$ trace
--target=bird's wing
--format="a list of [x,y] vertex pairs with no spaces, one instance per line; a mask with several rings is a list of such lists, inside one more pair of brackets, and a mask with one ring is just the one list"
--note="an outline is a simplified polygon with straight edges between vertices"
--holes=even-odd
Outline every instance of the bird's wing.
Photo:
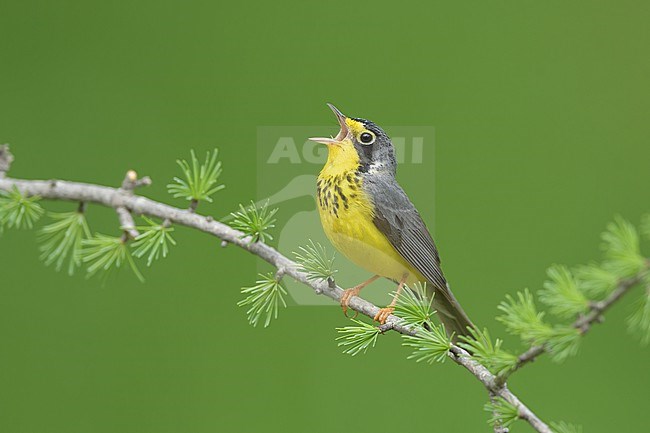
[[375,175],[375,179],[368,179],[368,188],[374,190],[371,195],[374,206],[374,224],[387,238],[396,251],[437,289],[446,297],[454,298],[449,291],[440,266],[440,258],[435,244],[425,224],[416,209],[403,190],[392,176],[379,178]]
[[415,269],[427,280],[428,290],[436,294],[434,300],[434,306],[438,313],[440,319],[448,332],[452,332],[456,335],[468,335],[468,328],[475,328],[471,321],[449,288],[441,270],[439,254],[432,238],[421,217],[393,176],[375,176],[368,180],[368,189],[374,205],[374,224],[387,238],[396,251]]

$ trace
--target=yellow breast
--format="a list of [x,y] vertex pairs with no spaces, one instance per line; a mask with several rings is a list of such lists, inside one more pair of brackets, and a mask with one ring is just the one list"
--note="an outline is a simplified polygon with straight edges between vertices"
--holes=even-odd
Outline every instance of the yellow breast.
[[324,231],[334,246],[352,262],[372,273],[395,280],[400,280],[405,273],[409,274],[408,283],[418,280],[416,271],[403,259],[386,238],[373,223],[373,208],[372,203],[364,192],[362,185],[362,179],[355,170],[332,172],[326,168],[320,174],[317,187],[319,212]]

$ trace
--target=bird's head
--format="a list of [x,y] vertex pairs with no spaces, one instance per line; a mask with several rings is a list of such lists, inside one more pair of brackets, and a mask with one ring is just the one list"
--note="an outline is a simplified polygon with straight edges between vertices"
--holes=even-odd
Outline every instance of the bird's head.
[[395,174],[396,164],[393,145],[390,139],[382,129],[371,121],[359,118],[353,118],[345,116],[333,104],[327,104],[334,113],[341,128],[336,137],[327,138],[321,137],[310,138],[310,140],[328,145],[328,159],[327,164],[342,171],[350,170],[359,167],[361,171],[384,171]]

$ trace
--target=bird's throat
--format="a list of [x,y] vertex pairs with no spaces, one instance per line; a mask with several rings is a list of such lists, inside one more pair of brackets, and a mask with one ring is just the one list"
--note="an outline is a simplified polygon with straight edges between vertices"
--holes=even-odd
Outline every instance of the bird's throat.
[[360,164],[360,159],[354,147],[351,143],[341,142],[343,143],[328,146],[328,158],[321,172],[321,177],[327,177],[341,175],[356,171]]

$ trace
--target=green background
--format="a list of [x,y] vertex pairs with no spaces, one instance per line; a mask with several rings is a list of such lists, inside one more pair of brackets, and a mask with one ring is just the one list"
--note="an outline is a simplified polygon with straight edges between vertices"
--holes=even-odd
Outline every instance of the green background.
[[[129,167],[155,180],[145,195],[182,205],[166,195],[165,185],[178,171],[174,161],[194,149],[220,148],[227,188],[201,211],[220,216],[256,196],[256,133],[261,125],[334,125],[324,102],[333,101],[346,111],[386,125],[433,125],[436,130],[436,159],[415,170],[402,170],[398,177],[427,221],[433,221],[446,275],[474,321],[505,335],[494,319],[499,300],[522,287],[540,288],[546,267],[555,262],[572,265],[598,259],[599,233],[617,212],[635,222],[648,210],[650,110],[649,6],[639,1],[579,2],[466,2],[462,5],[366,2],[287,3],[0,1],[0,142],[9,142],[17,158],[10,172],[14,177],[71,179],[118,185]],[[286,431],[486,431],[485,391],[468,373],[452,363],[430,366],[409,362],[397,336],[388,334],[366,356],[346,357],[336,348],[334,328],[347,324],[337,307],[289,307],[269,329],[250,328],[237,304],[240,287],[255,281],[256,258],[234,248],[220,249],[214,238],[178,227],[178,245],[167,260],[146,271],[146,285],[125,271],[107,283],[54,273],[39,262],[34,233],[9,231],[0,240],[0,431],[8,433]],[[510,387],[544,419],[581,423],[587,432],[636,432],[646,428],[650,353],[626,332],[624,321],[632,299],[625,299],[585,341],[579,355],[558,366],[544,358],[513,377]],[[89,208],[92,230],[117,235],[116,217],[108,209]],[[55,203],[48,210],[73,209],[73,204]],[[428,188],[435,171],[435,204]],[[531,431],[520,422],[515,431]]]

